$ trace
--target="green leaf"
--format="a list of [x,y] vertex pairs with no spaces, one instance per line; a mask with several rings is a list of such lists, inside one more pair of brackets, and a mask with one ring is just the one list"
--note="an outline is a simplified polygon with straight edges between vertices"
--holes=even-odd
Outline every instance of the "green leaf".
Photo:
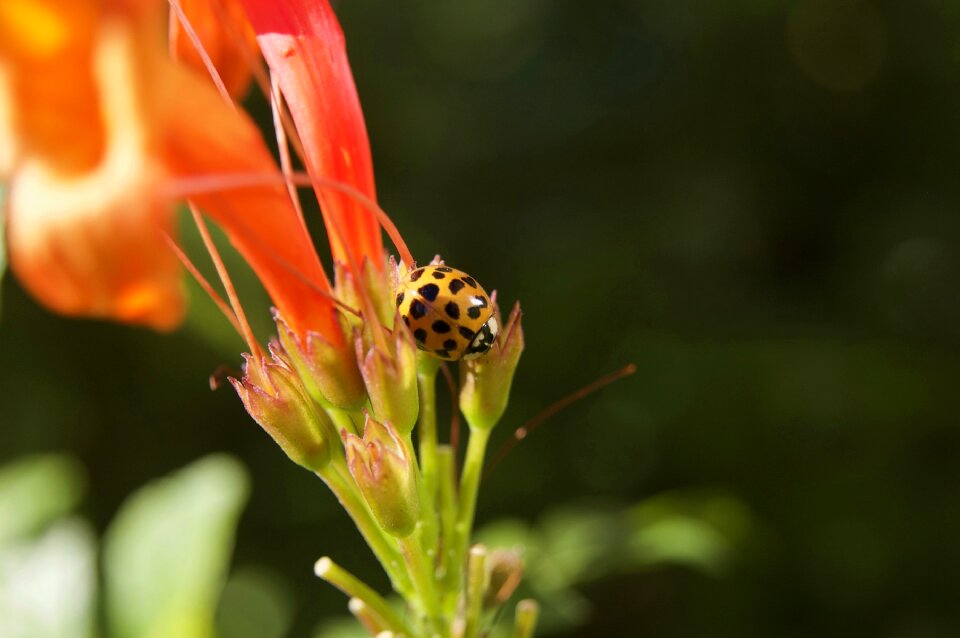
[[38,539],[8,546],[0,550],[0,636],[7,638],[90,638],[93,634],[95,588],[96,584],[95,536],[87,524],[74,518],[58,523]]
[[0,468],[0,548],[20,538],[37,533],[56,519],[63,517],[75,508],[84,494],[86,482],[83,471],[77,462],[65,456],[52,454],[24,457]]
[[108,624],[113,638],[211,638],[214,634],[214,615],[229,563],[237,522],[248,495],[248,481],[245,471],[237,461],[225,456],[212,456],[201,460],[140,490],[128,499],[107,532],[104,544],[104,565]]
[[281,638],[287,631],[293,616],[292,595],[285,583],[277,577],[252,569],[245,569],[231,576],[224,589],[216,616],[217,636],[221,638]]

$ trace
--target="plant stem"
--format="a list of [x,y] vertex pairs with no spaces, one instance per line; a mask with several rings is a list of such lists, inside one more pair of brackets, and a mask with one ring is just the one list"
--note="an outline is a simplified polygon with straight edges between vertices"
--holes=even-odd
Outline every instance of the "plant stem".
[[411,582],[402,562],[401,557],[392,538],[387,536],[375,521],[366,504],[356,491],[348,478],[348,473],[341,458],[334,458],[326,469],[318,473],[334,494],[350,516],[388,575],[394,590],[405,596],[411,591]]
[[456,554],[454,558],[453,569],[459,573],[464,567],[464,561],[474,521],[476,502],[486,449],[490,435],[491,429],[470,428],[470,435],[466,453],[460,487],[458,514],[456,532]]
[[465,605],[465,630],[462,638],[476,638],[481,620],[482,606],[486,575],[485,564],[487,556],[487,548],[482,545],[475,545],[469,551],[468,572]]
[[420,460],[427,496],[436,504],[438,484],[437,467],[437,443],[438,439],[436,420],[436,377],[439,366],[439,360],[418,353],[418,378],[419,404],[418,434],[420,449]]
[[535,630],[539,614],[539,605],[535,600],[529,599],[525,599],[518,602],[516,609],[515,630],[514,628],[513,638],[532,638]]
[[421,544],[417,538],[417,531],[404,538],[397,539],[413,583],[416,595],[413,599],[419,606],[418,610],[423,617],[425,627],[429,632],[429,636],[446,636],[434,575],[435,571],[432,562],[421,548]]
[[327,411],[336,428],[338,437],[343,430],[351,434],[359,435],[356,426],[348,413],[339,409],[330,407]]
[[440,445],[438,449],[439,495],[438,504],[441,529],[442,546],[443,550],[439,562],[438,570],[446,591],[448,595],[453,594],[456,601],[456,592],[459,587],[459,571],[455,562],[457,537],[456,531],[457,509],[455,486],[454,450],[449,445]]
[[371,613],[372,620],[384,629],[412,636],[412,631],[381,596],[367,585],[327,557],[322,557],[315,565],[315,572],[317,576],[325,580],[342,591],[349,596],[362,602]]

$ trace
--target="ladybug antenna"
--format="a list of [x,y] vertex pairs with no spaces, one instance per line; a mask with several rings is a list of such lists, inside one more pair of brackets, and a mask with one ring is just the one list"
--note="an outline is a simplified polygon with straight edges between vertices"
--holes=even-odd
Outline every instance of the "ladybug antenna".
[[484,477],[488,476],[492,471],[509,453],[517,445],[551,417],[578,401],[614,382],[636,373],[636,365],[632,363],[604,376],[556,401],[515,430],[511,438],[497,451],[485,472]]

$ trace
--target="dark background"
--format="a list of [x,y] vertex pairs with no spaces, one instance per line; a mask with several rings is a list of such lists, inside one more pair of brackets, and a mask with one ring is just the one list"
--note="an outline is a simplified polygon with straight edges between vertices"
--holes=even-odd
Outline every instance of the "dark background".
[[[595,1],[504,0],[377,3],[355,0],[339,7],[372,140],[381,200],[422,262],[437,253],[499,292],[502,301],[522,300],[527,344],[500,439],[553,400],[630,361],[639,373],[564,412],[515,450],[482,487],[480,522],[507,516],[533,521],[558,504],[596,503],[616,509],[669,489],[716,488],[735,495],[752,513],[755,530],[729,567],[714,575],[677,567],[603,574],[579,586],[594,606],[590,621],[557,636],[960,636],[956,575],[960,559],[958,389],[960,242],[960,5],[947,1],[777,0]],[[85,512],[102,530],[129,491],[212,450],[233,452],[252,469],[254,494],[239,531],[235,565],[259,566],[285,582],[298,614],[289,636],[307,636],[321,618],[342,611],[344,600],[310,574],[313,560],[326,552],[379,583],[375,566],[331,496],[308,474],[287,461],[245,414],[232,391],[209,392],[206,378],[220,362],[237,367],[242,346],[196,289],[191,319],[173,335],[55,317],[36,307],[9,277],[4,281],[0,350],[0,460],[39,450],[69,450],[86,465],[91,485]],[[267,302],[255,291],[244,299],[266,335]]]

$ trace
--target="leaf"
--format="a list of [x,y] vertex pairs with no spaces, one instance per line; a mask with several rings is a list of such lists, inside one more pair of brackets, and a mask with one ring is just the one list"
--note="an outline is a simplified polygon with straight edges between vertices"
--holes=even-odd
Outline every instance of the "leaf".
[[293,613],[292,594],[284,582],[273,576],[256,570],[247,569],[233,575],[225,586],[216,617],[217,635],[221,638],[279,638],[285,634],[292,620]]
[[242,466],[230,457],[212,455],[140,490],[128,499],[107,532],[104,544],[104,559],[107,617],[112,636],[116,638],[209,638],[214,635],[214,614],[228,567],[237,523],[248,493],[248,479]]
[[0,551],[0,636],[7,638],[89,638],[93,635],[94,603],[96,582],[95,563],[95,536],[87,524],[74,518],[57,524],[39,539],[9,546]]
[[75,508],[85,492],[85,479],[83,471],[77,462],[65,456],[51,454],[25,457],[0,468],[0,548],[20,538],[37,533],[56,519],[63,517]]

